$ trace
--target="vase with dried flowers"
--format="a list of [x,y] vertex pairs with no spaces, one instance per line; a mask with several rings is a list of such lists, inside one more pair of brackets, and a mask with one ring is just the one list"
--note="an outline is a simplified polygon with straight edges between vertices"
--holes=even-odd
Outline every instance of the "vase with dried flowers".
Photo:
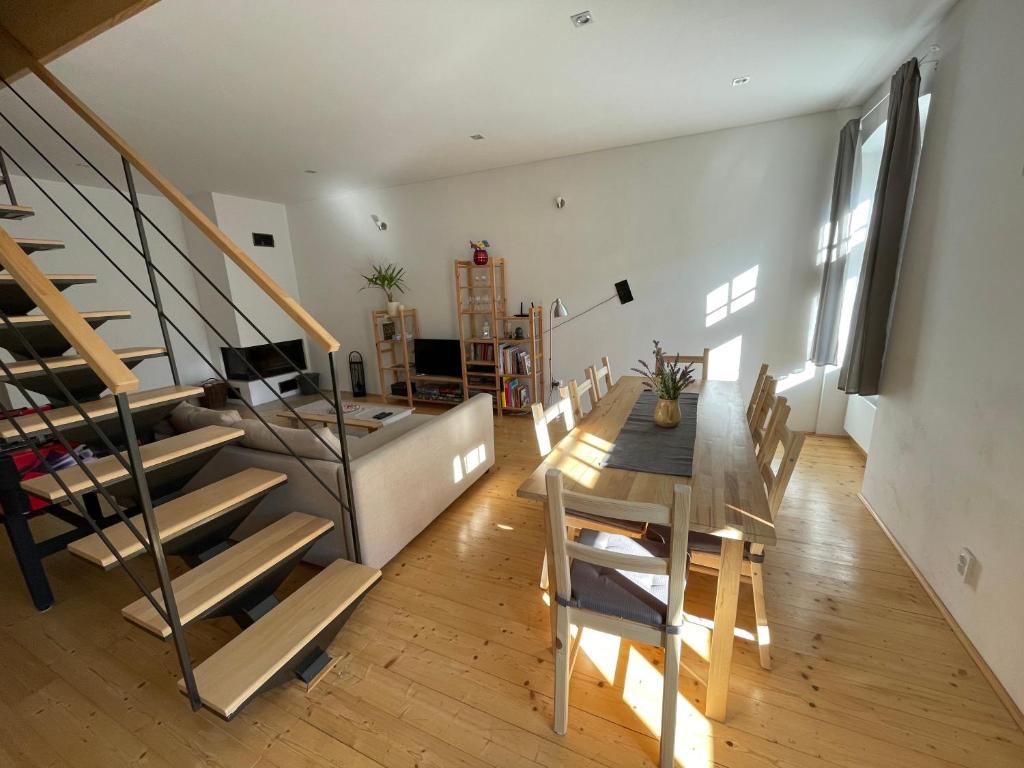
[[639,366],[631,370],[644,378],[645,390],[653,392],[659,397],[654,412],[654,422],[659,426],[669,428],[676,427],[681,419],[678,399],[684,388],[694,381],[693,365],[684,365],[667,361],[659,341],[654,340],[654,366],[653,370],[644,360],[639,360]]

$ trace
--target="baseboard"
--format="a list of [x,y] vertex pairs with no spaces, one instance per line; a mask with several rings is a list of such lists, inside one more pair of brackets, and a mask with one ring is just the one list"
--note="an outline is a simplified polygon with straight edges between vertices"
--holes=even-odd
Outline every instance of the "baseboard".
[[867,451],[863,449],[860,445],[849,433],[844,431],[844,433],[858,453],[860,453],[866,463],[868,456]]
[[905,550],[862,494],[858,492],[857,497],[893,545],[924,589],[969,655],[978,667],[1018,727],[1024,730],[1024,713],[1007,691],[934,590]]

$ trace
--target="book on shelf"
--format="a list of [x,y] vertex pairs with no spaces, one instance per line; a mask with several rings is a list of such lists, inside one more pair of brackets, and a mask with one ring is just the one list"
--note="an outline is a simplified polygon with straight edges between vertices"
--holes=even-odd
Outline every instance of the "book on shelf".
[[494,348],[493,344],[484,342],[474,342],[469,345],[469,356],[466,363],[471,363],[476,361],[481,362],[493,362],[495,358],[494,355]]
[[532,371],[532,360],[529,352],[521,346],[514,344],[500,344],[499,349],[499,372],[503,374],[530,375]]
[[522,382],[518,379],[512,379],[504,383],[502,394],[502,406],[508,408],[525,408],[529,406],[531,402],[530,392],[528,383]]

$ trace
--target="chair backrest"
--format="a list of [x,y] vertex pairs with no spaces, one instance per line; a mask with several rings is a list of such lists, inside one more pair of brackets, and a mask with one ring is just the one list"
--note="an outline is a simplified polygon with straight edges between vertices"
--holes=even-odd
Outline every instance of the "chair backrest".
[[748,424],[752,422],[752,418],[756,403],[766,378],[769,367],[769,363],[762,363],[759,370],[748,405],[746,412],[746,416]]
[[[598,401],[607,394],[613,385],[613,379],[611,371],[609,358],[603,355],[600,367],[592,366],[587,368],[585,372],[593,387],[594,401]],[[605,385],[605,392],[601,393],[600,383],[603,381]]]
[[[770,453],[760,467],[768,497],[769,509],[773,522],[776,517],[804,443],[805,437],[804,433],[792,431],[784,422],[776,425]],[[780,460],[776,470],[774,461],[779,445],[782,449]]]
[[663,359],[667,362],[688,365],[699,365],[701,368],[700,381],[708,381],[708,376],[710,352],[710,348],[705,347],[701,355],[665,355]]
[[[562,472],[551,468],[546,474],[548,533],[557,593],[561,600],[571,600],[572,590],[570,559],[621,571],[668,576],[668,598],[666,604],[666,625],[681,626],[683,619],[683,598],[686,584],[688,530],[690,510],[690,488],[682,484],[675,485],[672,507],[652,503],[630,502],[565,491]],[[566,532],[566,507],[573,511],[596,517],[670,526],[672,532],[668,557],[644,556],[611,551],[568,540]],[[630,626],[650,630],[650,626],[624,619],[617,619],[613,622],[627,637]],[[602,631],[610,631],[608,622],[602,622]],[[597,613],[577,608],[576,613],[583,612]]]
[[577,423],[586,415],[583,410],[582,397],[586,394],[588,401],[588,405],[587,412],[592,411],[597,401],[594,384],[589,378],[580,384],[576,379],[571,379],[568,384],[567,390],[572,407],[574,416]]
[[767,419],[769,398],[774,397],[777,384],[777,380],[772,376],[766,375],[756,399],[753,410],[748,422],[752,436],[756,437],[757,431],[764,428]]
[[551,451],[552,443],[548,425],[562,418],[566,434],[576,426],[572,407],[567,388],[559,388],[559,399],[546,409],[541,403],[532,403],[531,408],[538,447],[541,457],[546,457]]
[[764,461],[773,459],[778,443],[777,429],[786,426],[790,410],[786,397],[772,394],[764,398],[765,419],[764,423],[756,427],[751,433],[759,467]]

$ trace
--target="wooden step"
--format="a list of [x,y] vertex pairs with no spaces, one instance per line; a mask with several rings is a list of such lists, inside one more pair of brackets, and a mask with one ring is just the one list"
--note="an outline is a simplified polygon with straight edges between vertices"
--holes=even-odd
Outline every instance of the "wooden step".
[[13,220],[23,219],[34,215],[34,211],[31,207],[7,204],[2,204],[0,207],[0,219]]
[[[166,352],[163,347],[134,347],[115,350],[115,353],[125,362],[136,362],[144,359],[163,356]],[[51,371],[68,371],[89,366],[87,362],[83,357],[71,355],[52,358],[44,358],[44,362]],[[35,375],[45,375],[41,366],[34,361],[27,361],[8,363],[11,376],[16,378],[27,377]],[[0,372],[0,382],[10,380],[6,374]]]
[[[162,543],[166,543],[212,520],[287,481],[285,474],[264,469],[251,467],[157,506],[154,511]],[[98,535],[94,534],[67,545],[68,551],[108,570],[117,566],[118,560]],[[126,524],[119,523],[105,529],[104,533],[123,559],[128,560],[144,551],[143,545]],[[141,514],[131,517],[132,524],[145,536],[145,524]]]
[[13,237],[14,241],[19,245],[26,254],[43,251],[56,250],[65,248],[64,242],[56,240],[33,238]]
[[[140,450],[145,470],[149,471],[192,455],[236,440],[244,435],[244,430],[233,427],[208,426],[141,446]],[[25,491],[54,503],[65,500],[66,495],[53,475],[49,474],[23,481],[21,485]],[[89,462],[89,468],[100,482],[105,485],[127,478],[129,473],[113,455]],[[78,465],[61,470],[57,473],[74,494],[94,490],[93,484]]]
[[[134,411],[166,403],[175,403],[190,397],[196,397],[203,394],[203,388],[191,386],[171,386],[137,392],[129,395],[129,404]],[[27,436],[48,432],[49,429],[37,413],[8,420],[0,420],[0,439],[17,439],[21,436],[12,422],[17,422]],[[85,403],[81,407],[89,417],[98,421],[117,417],[116,401],[112,395]],[[64,429],[83,424],[84,420],[76,408],[68,406],[47,411],[46,416],[55,427]]]
[[[287,516],[264,528],[172,581],[172,586],[182,624],[186,625],[221,603],[292,555],[301,550],[333,527],[331,520],[293,511]],[[170,637],[171,630],[146,597],[142,597],[122,610],[122,615],[128,620],[161,637]],[[162,605],[162,597],[156,594],[157,602]]]
[[[0,347],[9,351],[16,359],[23,360],[31,358],[35,354],[45,358],[60,356],[68,352],[72,345],[50,318],[43,314],[12,315],[8,318],[16,328],[11,328],[5,323],[0,322]],[[131,312],[127,310],[82,311],[79,314],[91,328],[98,328],[110,320],[127,319],[131,318]]]
[[[13,276],[6,272],[0,272],[0,308],[10,315],[27,313],[36,307],[35,303],[17,283]],[[84,274],[47,274],[46,278],[61,292],[75,285],[97,283],[96,275]]]
[[[379,570],[339,559],[331,564],[266,614],[195,668],[195,677],[202,704],[222,717],[229,719],[268,682],[382,576]],[[179,690],[185,691],[184,680],[179,680]]]
[[[53,321],[44,314],[11,315],[7,318],[19,328],[45,326],[53,326]],[[99,310],[97,311],[86,311],[78,313],[83,319],[90,320],[131,319],[131,310]]]

